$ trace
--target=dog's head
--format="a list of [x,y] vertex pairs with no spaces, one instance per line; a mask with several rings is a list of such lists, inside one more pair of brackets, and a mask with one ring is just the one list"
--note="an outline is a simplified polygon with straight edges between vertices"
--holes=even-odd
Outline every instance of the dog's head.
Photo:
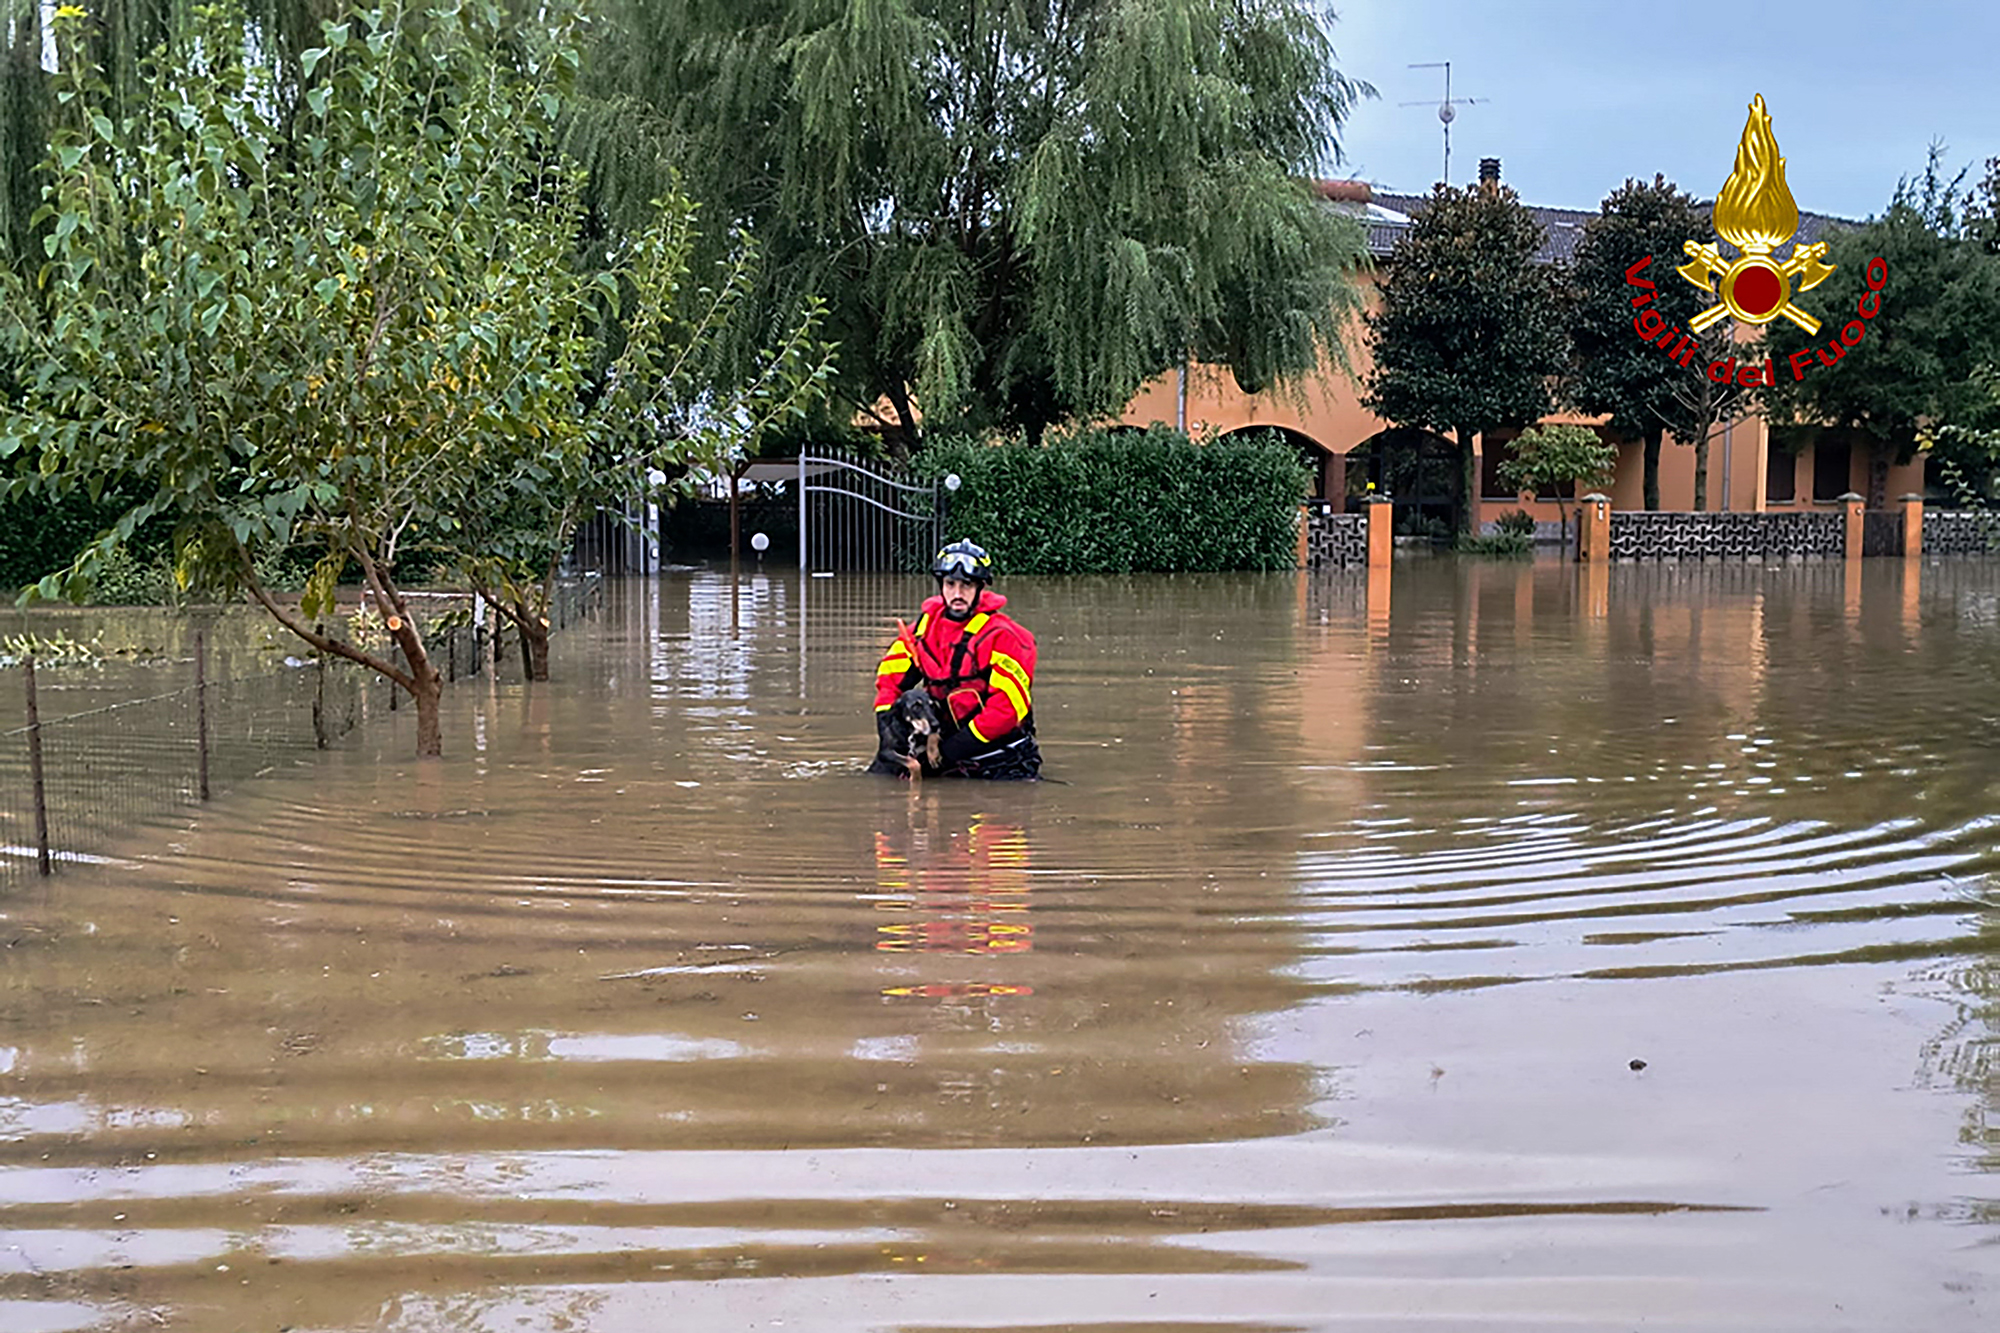
[[918,686],[903,691],[890,709],[889,733],[892,744],[898,754],[915,756],[928,738],[942,732],[942,719],[937,703],[924,687]]

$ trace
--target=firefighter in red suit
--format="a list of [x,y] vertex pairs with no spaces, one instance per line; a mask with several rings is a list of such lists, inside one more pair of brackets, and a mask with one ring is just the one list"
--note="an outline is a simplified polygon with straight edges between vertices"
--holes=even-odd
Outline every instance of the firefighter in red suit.
[[[1005,614],[1006,598],[991,591],[992,563],[985,549],[962,539],[942,548],[931,567],[939,585],[938,594],[925,602],[913,631],[893,641],[876,674],[875,706],[882,747],[869,771],[911,777],[945,775],[991,779],[1037,779],[1042,758],[1035,742],[1031,692],[1037,649],[1032,634]],[[940,767],[934,774],[927,765],[891,752],[888,714],[902,691],[920,683],[939,704],[945,725]]]

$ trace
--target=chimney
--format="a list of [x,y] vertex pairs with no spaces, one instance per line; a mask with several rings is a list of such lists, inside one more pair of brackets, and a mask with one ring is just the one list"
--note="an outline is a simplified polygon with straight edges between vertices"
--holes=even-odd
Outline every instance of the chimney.
[[1498,191],[1500,180],[1500,160],[1496,156],[1479,159],[1479,182],[1483,193],[1492,194]]
[[1372,188],[1368,182],[1357,180],[1320,180],[1315,183],[1316,192],[1327,201],[1366,204],[1372,199]]

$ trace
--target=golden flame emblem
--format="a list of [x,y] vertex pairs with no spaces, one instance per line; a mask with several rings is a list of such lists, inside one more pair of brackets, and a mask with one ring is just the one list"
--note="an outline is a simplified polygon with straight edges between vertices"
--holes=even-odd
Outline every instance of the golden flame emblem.
[[1798,210],[1785,178],[1785,159],[1781,155],[1761,93],[1753,98],[1730,175],[1717,196],[1713,220],[1718,235],[1742,252],[1733,262],[1724,259],[1714,246],[1688,241],[1683,247],[1691,262],[1676,268],[1682,276],[1718,300],[1690,321],[1690,330],[1699,333],[1729,315],[1747,324],[1762,325],[1784,316],[1810,334],[1817,332],[1821,322],[1791,301],[1795,277],[1801,293],[1822,283],[1837,267],[1823,262],[1827,243],[1795,247],[1792,256],[1781,264],[1771,257],[1772,251],[1792,239],[1798,228]]

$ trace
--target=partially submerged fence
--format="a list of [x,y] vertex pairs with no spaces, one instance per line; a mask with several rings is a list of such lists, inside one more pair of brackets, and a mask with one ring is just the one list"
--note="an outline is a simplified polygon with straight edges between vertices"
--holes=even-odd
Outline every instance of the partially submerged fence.
[[1922,548],[1925,555],[1983,555],[2000,554],[2000,512],[1989,510],[1926,510],[1922,520]]
[[1615,561],[1706,560],[1841,559],[1845,554],[1844,515],[1838,511],[1806,512],[1659,512],[1614,511],[1610,514],[1609,555]]
[[[68,862],[89,862],[120,833],[331,745],[372,717],[407,705],[393,681],[338,656],[310,654],[303,643],[275,669],[211,678],[208,635],[197,629],[192,656],[141,669],[171,688],[50,718],[51,670],[28,659],[0,673],[0,685],[22,701],[26,724],[0,733],[0,890]],[[477,625],[445,611],[425,632],[425,648],[446,680],[485,676],[525,657],[511,633],[494,633],[491,610]],[[602,580],[594,576],[560,587],[550,613],[551,629],[563,629],[601,604]]]
[[1326,501],[1308,503],[1306,516],[1307,566],[1314,568],[1352,567],[1365,565],[1368,560],[1368,520],[1365,514],[1335,513]]

